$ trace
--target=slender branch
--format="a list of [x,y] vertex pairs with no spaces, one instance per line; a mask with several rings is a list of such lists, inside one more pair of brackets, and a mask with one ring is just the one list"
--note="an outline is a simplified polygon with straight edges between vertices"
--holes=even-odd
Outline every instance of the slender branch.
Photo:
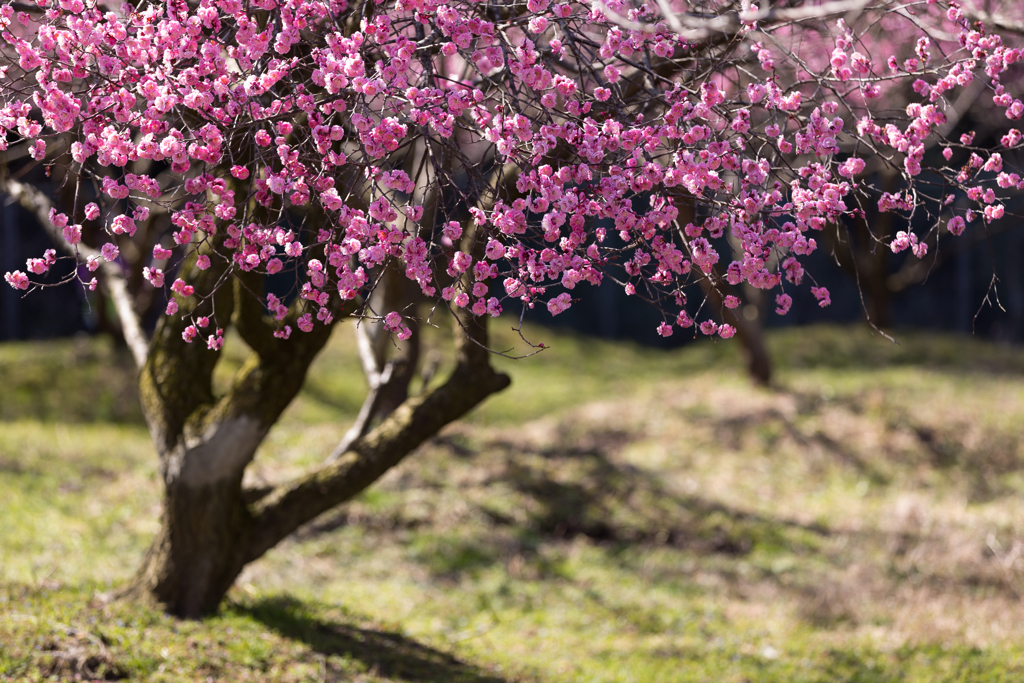
[[[739,12],[724,12],[715,17],[709,18],[686,13],[672,13],[664,0],[658,0],[658,4],[671,28],[679,34],[690,40],[701,40],[716,34],[733,34],[739,32],[746,24],[775,24],[825,18],[830,16],[864,10],[872,0],[837,0],[819,5],[784,8],[766,7]],[[655,32],[655,25],[633,21],[613,11],[601,0],[593,0],[593,4],[611,21],[625,28],[650,33]]]
[[325,462],[333,462],[339,458],[352,447],[354,443],[368,433],[374,416],[378,412],[383,396],[383,387],[391,381],[395,366],[393,362],[387,362],[381,372],[367,372],[366,376],[370,385],[369,392],[354,423],[345,434],[342,439]]
[[100,270],[107,279],[110,292],[120,319],[125,339],[137,366],[141,369],[145,364],[149,349],[149,342],[133,304],[124,275],[119,266],[104,259],[99,252],[83,244],[72,246],[63,237],[57,228],[52,225],[48,215],[54,203],[38,188],[11,178],[0,178],[0,191],[10,196],[24,208],[32,213],[43,227],[53,242],[76,260],[94,258],[100,261]]
[[962,7],[961,10],[966,17],[976,21],[980,21],[988,27],[1020,35],[1024,35],[1024,22],[1012,19],[999,15],[995,15],[985,12]]

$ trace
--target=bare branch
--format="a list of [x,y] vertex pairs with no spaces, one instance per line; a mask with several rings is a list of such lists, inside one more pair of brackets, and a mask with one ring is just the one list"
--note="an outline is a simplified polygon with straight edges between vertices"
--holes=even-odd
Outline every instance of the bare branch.
[[990,14],[982,11],[970,9],[965,6],[960,9],[965,16],[975,21],[979,21],[986,25],[986,27],[1019,35],[1024,36],[1024,22],[1012,19],[999,15]]
[[[825,18],[833,15],[864,10],[872,0],[837,0],[820,5],[785,8],[764,7],[741,12],[725,12],[712,18],[686,13],[672,13],[664,0],[658,0],[658,5],[672,30],[690,40],[702,40],[717,34],[733,34],[739,32],[746,24],[775,24]],[[636,22],[613,11],[601,0],[593,0],[593,4],[611,21],[625,28],[650,33],[655,32],[655,25]]]

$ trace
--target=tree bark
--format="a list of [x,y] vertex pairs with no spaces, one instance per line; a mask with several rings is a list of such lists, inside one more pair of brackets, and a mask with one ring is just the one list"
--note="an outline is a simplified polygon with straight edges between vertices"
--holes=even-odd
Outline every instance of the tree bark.
[[[719,311],[723,322],[733,326],[743,348],[747,369],[752,381],[761,386],[770,386],[772,375],[772,363],[764,339],[764,329],[761,320],[764,316],[758,311],[757,317],[750,319],[741,314],[737,315],[736,311],[725,307],[724,303],[723,288],[728,295],[732,288],[713,269],[711,275],[716,278],[713,286],[708,277],[702,278],[700,284],[711,310]],[[756,305],[748,302],[748,306]]]
[[142,565],[124,595],[140,602],[154,604],[179,617],[195,618],[214,613],[246,563],[246,550],[252,530],[252,518],[241,497],[240,481],[232,479],[212,484],[196,486],[177,484],[166,489],[160,531],[144,557]]

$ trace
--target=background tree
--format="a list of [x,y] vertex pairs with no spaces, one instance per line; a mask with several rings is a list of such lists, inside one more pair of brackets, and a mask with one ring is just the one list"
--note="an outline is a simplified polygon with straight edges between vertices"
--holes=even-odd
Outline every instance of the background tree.
[[[164,482],[162,527],[128,592],[186,617],[213,612],[242,568],[307,521],[359,493],[431,435],[510,382],[490,367],[486,320],[509,306],[545,306],[553,316],[572,306],[574,288],[611,279],[663,312],[660,335],[689,328],[728,339],[738,331],[727,317],[737,301],[728,286],[774,292],[777,311],[789,310],[792,289],[813,281],[800,261],[818,247],[814,234],[847,217],[863,217],[865,203],[959,235],[968,223],[996,221],[1006,212],[999,199],[1022,184],[1002,155],[973,148],[969,139],[941,146],[949,164],[925,171],[927,143],[942,134],[951,97],[979,77],[1006,118],[1020,118],[1024,107],[1000,82],[1021,54],[972,24],[956,4],[847,1],[753,9],[745,3],[654,4],[405,0],[348,4],[334,0],[172,0],[112,6],[80,0],[0,7],[8,65],[3,68],[2,146],[26,151],[33,163],[9,168],[3,189],[36,212],[80,266],[72,277],[90,290],[104,276],[140,372],[141,396]],[[351,316],[380,330],[364,336],[371,393],[360,420],[322,466],[292,481],[257,490],[243,487],[243,475],[265,436],[299,390],[309,366],[337,323]],[[415,328],[449,315],[455,327],[455,362],[445,380],[411,396],[408,383],[417,360]],[[916,62],[864,51],[863,36],[891,18],[909,15],[916,42]],[[253,351],[226,392],[215,395],[211,377],[230,325]],[[58,255],[51,251],[4,276],[19,291],[41,285]],[[867,162],[899,174],[902,189],[875,193]],[[917,98],[895,109],[881,95],[906,83]],[[164,308],[152,334],[140,309],[150,295]],[[926,242],[903,230],[890,246],[924,253]],[[853,13],[869,27],[860,33],[839,18]],[[810,287],[821,306],[830,303],[827,289]],[[1009,149],[1020,145],[1015,128],[1002,139]]]

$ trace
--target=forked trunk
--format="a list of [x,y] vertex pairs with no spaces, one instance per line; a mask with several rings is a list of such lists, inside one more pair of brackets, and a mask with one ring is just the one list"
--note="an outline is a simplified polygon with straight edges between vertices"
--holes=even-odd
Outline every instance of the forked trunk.
[[[450,422],[460,418],[492,394],[510,385],[509,377],[490,368],[486,321],[457,310],[455,317],[455,365],[446,382],[411,398],[404,393],[377,427],[346,444],[336,458],[295,479],[264,490],[242,489],[243,473],[269,431],[300,390],[312,362],[330,337],[331,324],[318,325],[310,332],[283,339],[275,335],[276,323],[266,317],[262,301],[251,293],[264,290],[258,278],[238,275],[232,288],[218,286],[224,270],[191,268],[191,262],[182,270],[197,291],[216,291],[216,312],[230,321],[253,351],[225,392],[215,397],[212,378],[219,354],[183,339],[186,317],[163,317],[157,327],[140,373],[140,393],[153,441],[159,453],[165,494],[161,528],[124,596],[157,605],[172,615],[195,618],[214,613],[245,565],[257,559],[298,528],[336,506],[352,499]],[[353,313],[354,301],[334,308],[335,322]],[[302,309],[296,302],[285,320],[294,325]],[[192,314],[213,313],[213,302],[205,301]],[[467,235],[465,248],[471,252],[475,245]]]

